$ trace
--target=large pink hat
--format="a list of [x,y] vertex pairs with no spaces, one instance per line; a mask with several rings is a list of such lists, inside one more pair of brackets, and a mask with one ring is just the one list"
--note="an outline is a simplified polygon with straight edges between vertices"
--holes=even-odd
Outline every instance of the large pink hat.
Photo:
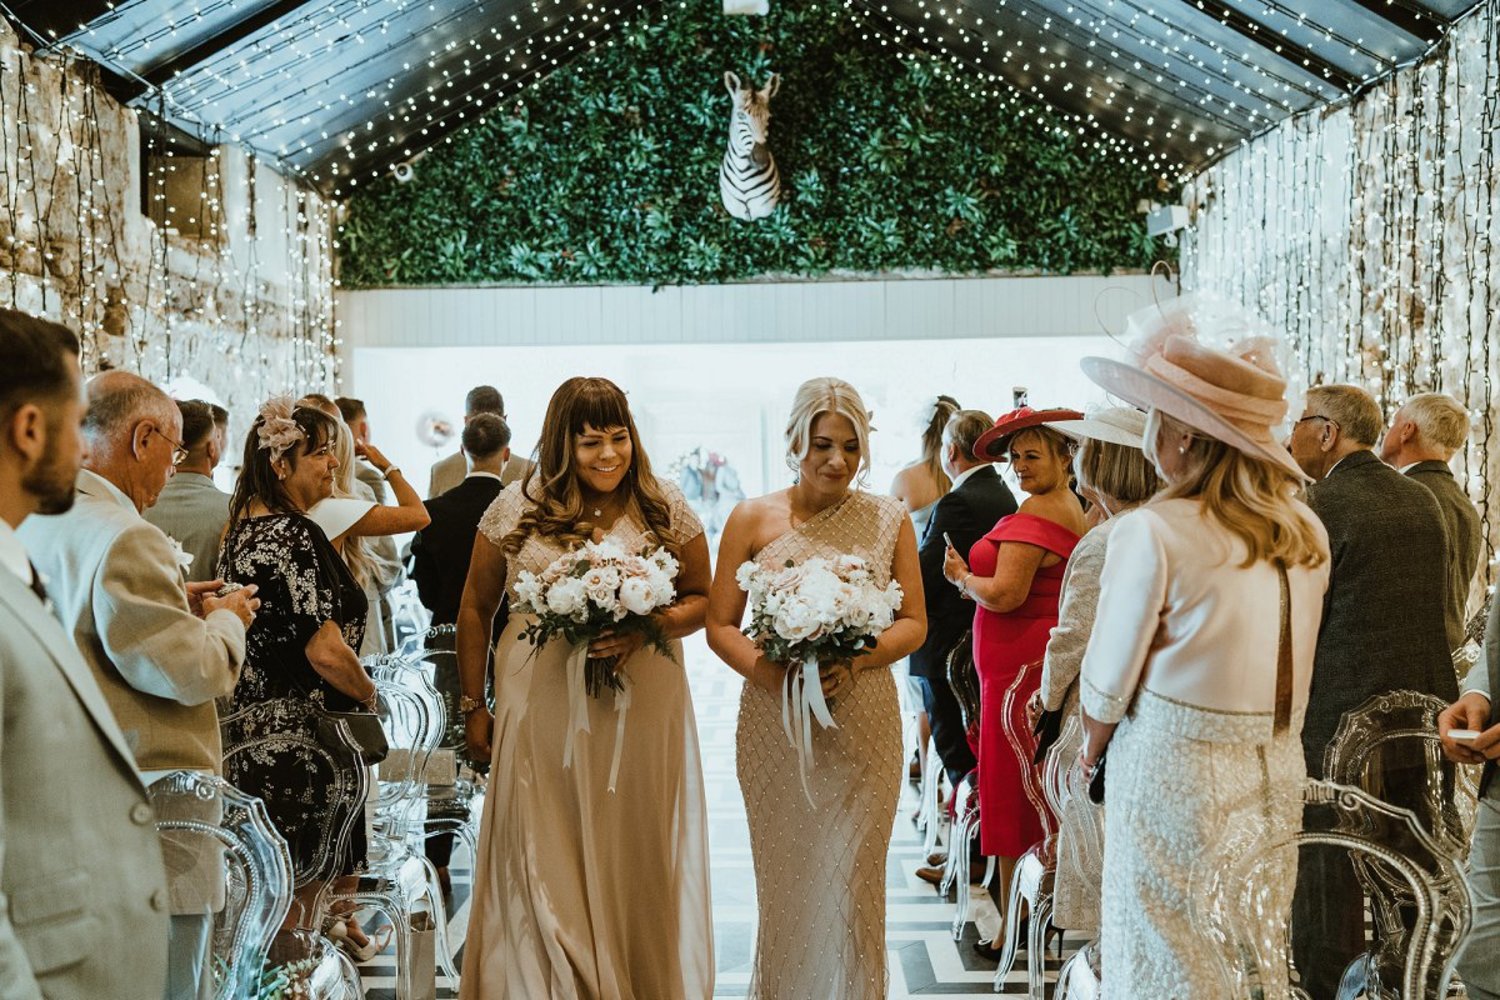
[[1202,343],[1190,300],[1173,303],[1172,308],[1157,310],[1162,318],[1147,328],[1133,350],[1134,357],[1130,363],[1099,357],[1085,357],[1080,364],[1088,378],[1116,397],[1142,408],[1155,408],[1185,424],[1255,458],[1270,462],[1300,481],[1307,478],[1285,447],[1277,441],[1272,429],[1288,415],[1287,386],[1272,355],[1274,341],[1258,335],[1224,350]]

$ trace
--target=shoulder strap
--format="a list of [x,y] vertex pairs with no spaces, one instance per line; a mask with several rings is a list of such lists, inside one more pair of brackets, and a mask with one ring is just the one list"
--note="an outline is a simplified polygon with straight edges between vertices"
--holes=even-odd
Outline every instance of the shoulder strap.
[[1280,599],[1280,624],[1273,734],[1280,735],[1289,729],[1291,710],[1293,679],[1291,629],[1289,610],[1290,593],[1286,565],[1278,559],[1276,564],[1279,579]]

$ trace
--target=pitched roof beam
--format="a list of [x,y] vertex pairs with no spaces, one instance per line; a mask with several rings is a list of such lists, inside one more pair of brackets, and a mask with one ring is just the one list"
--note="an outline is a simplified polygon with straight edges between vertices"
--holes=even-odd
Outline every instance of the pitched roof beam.
[[1362,80],[1313,52],[1295,43],[1277,31],[1258,22],[1224,0],[1183,0],[1275,55],[1299,65],[1315,75],[1325,79],[1345,93],[1353,93],[1363,84]]

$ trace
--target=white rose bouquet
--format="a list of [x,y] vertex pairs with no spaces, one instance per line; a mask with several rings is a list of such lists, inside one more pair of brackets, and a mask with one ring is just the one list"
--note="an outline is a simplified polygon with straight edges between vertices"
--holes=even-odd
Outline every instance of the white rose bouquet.
[[656,649],[674,659],[668,639],[651,613],[672,603],[676,598],[675,581],[680,564],[662,547],[634,555],[612,541],[590,542],[561,556],[537,575],[525,570],[517,575],[512,611],[535,616],[521,634],[537,648],[559,636],[575,647],[567,663],[570,705],[570,718],[563,765],[571,767],[574,733],[589,730],[587,696],[600,697],[606,687],[615,692],[614,706],[617,713],[617,738],[609,785],[614,790],[624,725],[630,699],[629,681],[613,660],[588,658],[588,644],[606,631],[639,633]]
[[806,775],[812,763],[811,725],[814,718],[823,728],[837,728],[822,692],[820,665],[850,660],[875,644],[878,635],[892,624],[903,599],[902,587],[894,580],[880,587],[862,557],[846,554],[831,558],[815,557],[798,564],[789,559],[782,568],[768,568],[751,561],[740,565],[735,580],[748,595],[750,622],[744,631],[769,659],[788,666],[788,680],[783,692],[782,719],[785,733],[798,754],[804,790],[810,797]]

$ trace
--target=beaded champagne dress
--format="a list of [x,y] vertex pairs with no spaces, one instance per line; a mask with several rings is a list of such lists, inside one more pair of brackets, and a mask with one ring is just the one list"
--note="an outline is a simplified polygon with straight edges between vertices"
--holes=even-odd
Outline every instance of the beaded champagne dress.
[[[714,978],[705,797],[695,723],[680,641],[671,641],[675,660],[646,645],[621,666],[633,686],[624,725],[620,730],[613,692],[588,700],[589,730],[578,734],[570,767],[563,767],[569,717],[568,644],[560,639],[535,648],[520,635],[531,617],[512,613],[495,648],[495,719],[492,763],[480,834],[459,994],[467,1000],[705,1000],[712,995]],[[482,535],[497,546],[515,528],[528,504],[517,482],[502,491],[479,522]],[[507,562],[505,588],[513,600],[519,571],[541,572],[564,552],[554,539],[532,534]],[[702,534],[702,526],[674,484],[660,483],[670,507],[670,531],[681,545]],[[656,545],[633,508],[605,536],[632,552]],[[621,737],[618,780],[611,791],[609,780],[618,731]]]
[[[903,755],[896,685],[890,670],[864,671],[831,708],[837,728],[823,729],[814,723],[810,805],[801,784],[796,753],[782,729],[780,699],[760,687],[748,684],[743,688],[737,731],[737,771],[747,810],[757,890],[759,926],[749,1000],[873,1000],[886,997],[885,916],[886,859],[901,785]],[[854,554],[864,558],[881,586],[889,580],[898,530],[908,514],[893,498],[854,493],[771,542],[754,557],[763,566],[774,567],[815,557]]]

